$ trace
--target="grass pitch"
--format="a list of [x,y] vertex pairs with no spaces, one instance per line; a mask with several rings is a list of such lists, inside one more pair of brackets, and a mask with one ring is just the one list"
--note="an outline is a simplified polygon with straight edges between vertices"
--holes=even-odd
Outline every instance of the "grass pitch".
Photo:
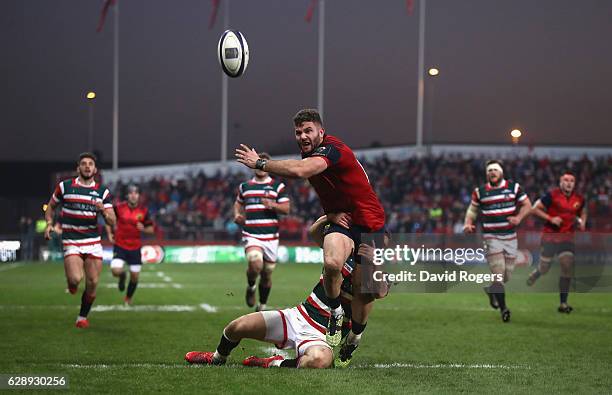
[[[489,308],[484,294],[393,294],[375,306],[360,348],[356,352],[351,369],[317,371],[243,368],[240,361],[249,354],[266,355],[273,353],[266,344],[246,340],[235,350],[228,365],[223,367],[186,366],[183,355],[190,350],[214,350],[224,325],[232,319],[250,311],[244,303],[245,269],[240,265],[148,265],[143,270],[133,309],[122,308],[122,296],[105,265],[94,310],[90,314],[91,328],[83,331],[74,327],[82,286],[77,295],[66,294],[63,266],[59,264],[2,264],[0,270],[0,373],[63,374],[69,377],[70,392],[101,392],[304,393],[335,393],[476,392],[599,393],[612,391],[612,294],[570,294],[570,302],[576,309],[571,315],[557,314],[558,294],[511,294],[506,298],[513,314],[511,324],[502,324],[498,312]],[[287,307],[302,302],[319,277],[320,265],[286,265],[277,266],[269,306]],[[524,281],[524,269],[514,275],[513,281]]]

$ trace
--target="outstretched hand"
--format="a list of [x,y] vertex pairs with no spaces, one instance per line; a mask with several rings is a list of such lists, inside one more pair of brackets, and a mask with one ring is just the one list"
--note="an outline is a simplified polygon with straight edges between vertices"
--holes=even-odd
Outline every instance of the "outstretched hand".
[[255,169],[257,160],[260,159],[258,154],[255,149],[251,148],[244,144],[240,144],[240,147],[235,149],[235,157],[237,158],[237,162],[241,163],[252,169]]

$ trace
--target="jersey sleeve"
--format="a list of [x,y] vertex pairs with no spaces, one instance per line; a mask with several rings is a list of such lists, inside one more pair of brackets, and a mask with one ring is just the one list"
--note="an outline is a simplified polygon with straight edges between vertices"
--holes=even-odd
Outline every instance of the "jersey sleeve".
[[144,218],[142,222],[145,227],[148,226],[152,226],[153,224],[153,222],[150,216],[149,211],[149,210],[145,208],[144,213]]
[[236,201],[242,204],[243,202],[244,204],[243,188],[243,184],[240,184],[238,188],[238,192],[236,197]]
[[278,203],[282,203],[289,202],[289,198],[287,193],[285,184],[281,182],[278,186],[276,192],[277,190],[277,196],[276,200]]
[[477,188],[475,188],[472,193],[471,198],[471,204],[477,207],[480,205],[479,201],[480,203],[479,189]]
[[550,191],[540,198],[540,202],[548,209],[551,206],[552,202],[552,197]]
[[327,145],[322,145],[316,148],[310,156],[311,157],[319,157],[324,159],[327,163],[329,167],[336,165],[339,163],[342,156],[340,151],[337,147],[332,144],[325,144]]
[[112,196],[109,189],[107,188],[106,187],[102,196],[102,201],[105,209],[113,208],[112,200]]
[[515,195],[516,197],[516,201],[521,202],[522,202],[529,197],[528,196],[523,190],[519,183],[515,183],[514,188]]
[[63,200],[64,191],[64,187],[63,182],[59,182],[61,183],[58,183],[52,195],[51,199],[52,199],[54,203],[58,204],[62,202]]

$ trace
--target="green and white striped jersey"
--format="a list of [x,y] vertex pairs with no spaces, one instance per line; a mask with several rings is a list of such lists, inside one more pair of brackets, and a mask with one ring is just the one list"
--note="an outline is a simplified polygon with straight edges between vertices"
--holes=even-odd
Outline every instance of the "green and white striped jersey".
[[481,220],[484,235],[493,235],[501,238],[515,236],[515,226],[508,221],[508,217],[516,214],[519,203],[528,198],[518,183],[507,180],[503,180],[498,187],[493,187],[488,183],[475,189],[472,194],[472,204],[480,208]]
[[97,223],[97,211],[94,203],[101,201],[104,205],[104,208],[112,208],[112,198],[109,189],[105,186],[97,183],[87,186],[81,184],[77,176],[76,178],[64,180],[57,185],[52,196],[54,202],[61,205],[61,214],[62,240],[64,246],[72,245],[81,246],[96,244],[101,242],[101,239]]
[[254,178],[246,182],[240,183],[238,194],[236,200],[245,206],[246,220],[242,230],[243,237],[250,237],[265,241],[270,240],[275,240],[279,238],[278,227],[278,214],[273,210],[267,210],[262,203],[262,199],[272,199],[279,203],[289,202],[285,184],[278,180],[268,177],[264,181],[259,181]]

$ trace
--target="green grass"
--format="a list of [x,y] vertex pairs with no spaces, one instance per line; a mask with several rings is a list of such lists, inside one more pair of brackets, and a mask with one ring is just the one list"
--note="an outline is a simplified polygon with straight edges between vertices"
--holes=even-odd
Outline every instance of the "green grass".
[[[300,393],[348,393],[461,392],[599,393],[612,391],[612,294],[570,294],[570,301],[576,310],[570,315],[557,314],[558,294],[511,294],[506,298],[513,313],[512,322],[503,325],[497,312],[490,309],[482,293],[428,294],[398,293],[378,302],[374,309],[360,348],[355,355],[352,368],[345,370],[304,371],[277,369],[264,370],[243,368],[239,362],[250,354],[264,355],[265,344],[244,340],[232,355],[231,363],[223,367],[188,367],[183,361],[184,354],[191,350],[213,350],[226,323],[237,316],[249,312],[244,303],[244,267],[240,265],[149,265],[143,270],[141,285],[165,282],[156,272],[162,272],[183,288],[139,288],[135,296],[135,306],[190,305],[196,310],[187,312],[95,311],[90,314],[91,327],[85,331],[73,328],[81,296],[66,294],[62,264],[28,264],[14,267],[0,264],[0,373],[63,374],[69,376],[70,392],[105,392]],[[303,300],[319,277],[320,265],[278,265],[269,304],[279,307],[291,306]],[[105,265],[95,305],[121,305],[122,297],[116,289],[106,287],[115,283]],[[198,308],[202,302],[219,308],[217,313],[210,313]],[[512,281],[524,281],[524,268]],[[401,364],[394,367],[375,367],[376,364]]]

